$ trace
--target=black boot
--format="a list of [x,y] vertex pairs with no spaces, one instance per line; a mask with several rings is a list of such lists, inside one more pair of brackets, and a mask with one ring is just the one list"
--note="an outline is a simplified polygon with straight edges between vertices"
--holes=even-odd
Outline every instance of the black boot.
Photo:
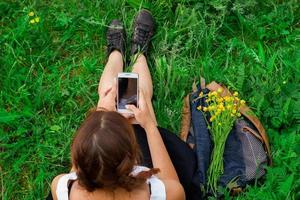
[[133,29],[134,27],[132,42],[131,55],[133,55],[139,52],[142,53],[147,54],[149,44],[150,40],[154,33],[154,26],[155,28],[154,20],[149,10],[141,10],[135,18],[134,25]]
[[115,19],[115,20],[112,21],[107,31],[107,55],[108,57],[113,50],[118,50],[124,57],[125,47],[125,30],[123,25],[121,21]]

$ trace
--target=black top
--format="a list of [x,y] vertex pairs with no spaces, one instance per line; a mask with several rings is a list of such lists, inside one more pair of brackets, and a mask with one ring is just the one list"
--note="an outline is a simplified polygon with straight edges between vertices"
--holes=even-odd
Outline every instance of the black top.
[[[195,176],[197,164],[196,161],[196,155],[192,149],[175,134],[166,129],[158,127],[158,128],[170,157],[175,168],[180,181],[185,191],[187,200],[197,199],[197,200],[201,199],[200,188],[198,185],[198,180],[194,180]],[[136,135],[137,140],[140,146],[141,151],[143,156],[141,165],[151,168],[153,167],[149,148],[145,131],[140,125],[133,125]]]

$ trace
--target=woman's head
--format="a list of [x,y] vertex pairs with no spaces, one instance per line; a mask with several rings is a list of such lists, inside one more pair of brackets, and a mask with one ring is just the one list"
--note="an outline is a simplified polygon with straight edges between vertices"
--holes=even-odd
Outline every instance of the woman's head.
[[144,182],[145,179],[129,176],[134,166],[139,159],[140,153],[132,127],[129,123],[128,120],[116,112],[95,111],[90,113],[77,132],[72,145],[71,151],[73,164],[77,172],[79,184],[86,188],[88,191],[92,191],[98,188],[111,188],[122,187],[128,190],[130,190]]

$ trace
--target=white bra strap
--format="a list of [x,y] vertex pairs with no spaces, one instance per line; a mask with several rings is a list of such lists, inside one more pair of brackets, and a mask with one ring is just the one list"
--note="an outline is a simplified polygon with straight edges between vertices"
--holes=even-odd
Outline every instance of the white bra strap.
[[[151,177],[147,179],[147,184],[150,184],[151,192],[150,200],[166,200],[166,192],[164,183],[157,177],[154,175],[151,176]],[[149,169],[149,168],[142,166],[135,166],[132,173],[130,173],[134,176],[136,176],[139,172],[144,171],[148,171]]]
[[67,200],[69,199],[68,190],[68,184],[69,180],[76,180],[77,178],[77,176],[75,172],[71,172],[71,173],[65,175],[61,177],[58,181],[56,192],[57,199],[60,200]]
[[150,200],[166,200],[166,192],[164,183],[161,180],[154,176],[153,176],[147,180],[147,183],[150,184],[151,188],[151,193]]

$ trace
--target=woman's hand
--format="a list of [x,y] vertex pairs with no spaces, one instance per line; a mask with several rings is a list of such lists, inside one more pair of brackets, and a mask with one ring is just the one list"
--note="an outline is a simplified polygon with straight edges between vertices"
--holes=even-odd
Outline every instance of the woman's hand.
[[97,109],[98,110],[104,109],[108,111],[116,111],[116,81],[114,81],[111,87],[105,92],[103,96],[100,96],[100,98],[98,102]]
[[127,109],[132,111],[137,122],[145,129],[154,125],[155,127],[156,125],[156,124],[152,118],[146,101],[143,93],[141,89],[140,91],[139,94],[139,108],[133,105],[126,105],[126,107]]

